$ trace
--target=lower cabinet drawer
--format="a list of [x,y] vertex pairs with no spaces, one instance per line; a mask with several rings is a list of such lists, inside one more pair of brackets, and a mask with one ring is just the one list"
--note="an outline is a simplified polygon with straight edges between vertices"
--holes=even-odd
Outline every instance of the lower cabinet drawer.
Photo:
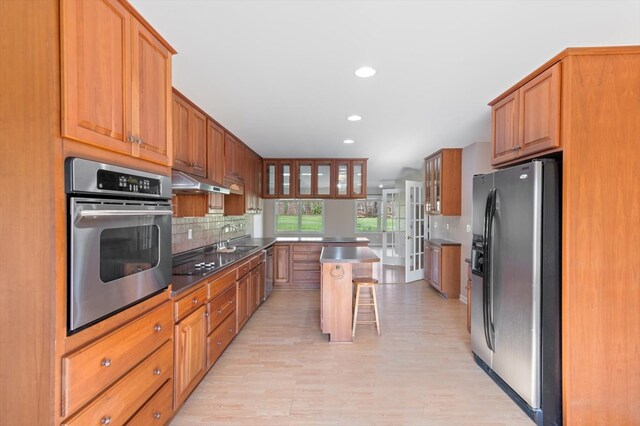
[[117,380],[125,373],[160,346],[164,342],[171,338],[173,331],[173,324],[171,312],[172,303],[167,303],[131,323],[115,331],[94,343],[78,350],[62,359],[63,375],[63,386],[64,416],[71,414],[100,392],[104,388]]
[[320,254],[319,252],[316,252],[312,253],[293,253],[292,258],[294,262],[299,261],[315,262],[319,262],[320,258]]
[[310,271],[293,271],[293,282],[320,282],[320,272]]
[[318,262],[311,263],[299,262],[293,262],[292,267],[293,271],[320,271],[320,263]]
[[172,341],[167,341],[164,345],[119,381],[109,388],[97,399],[70,420],[63,422],[63,425],[77,426],[92,425],[118,425],[123,424],[158,390],[163,383],[172,377],[173,365],[173,348]]
[[236,288],[235,284],[229,288],[209,303],[208,329],[208,333],[210,333],[220,325],[224,320],[236,307]]
[[319,243],[315,244],[292,244],[293,250],[293,252],[317,252],[319,257],[319,253],[322,251],[323,245]]
[[222,324],[209,335],[207,339],[208,353],[208,359],[207,366],[209,367],[215,363],[215,362],[224,351],[236,334],[236,311],[226,318]]
[[172,417],[173,413],[172,402],[173,404],[173,384],[172,380],[168,380],[162,387],[140,410],[136,415],[127,422],[127,426],[164,425]]

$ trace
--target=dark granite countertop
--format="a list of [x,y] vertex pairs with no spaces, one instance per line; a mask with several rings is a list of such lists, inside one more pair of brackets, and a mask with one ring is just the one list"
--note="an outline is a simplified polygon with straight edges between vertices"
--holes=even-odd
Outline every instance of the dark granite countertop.
[[428,240],[424,241],[433,245],[442,246],[460,246],[461,244],[457,242],[441,239],[430,239]]
[[335,247],[324,247],[321,252],[320,263],[368,263],[379,262],[380,260],[370,248],[366,247],[342,247],[339,246]]
[[365,237],[319,237],[277,237],[275,242],[302,243],[315,243],[313,242],[322,243],[350,243],[367,242],[371,241]]
[[[206,275],[172,275],[172,296],[177,296],[186,292],[199,283],[207,280],[212,276],[226,269],[231,268],[262,250],[274,244],[276,240],[275,238],[256,238],[244,237],[233,241],[232,244],[238,246],[255,246],[255,248],[241,253],[232,253],[228,254],[228,263],[225,263],[208,271]],[[181,253],[176,256],[183,256],[185,253]]]

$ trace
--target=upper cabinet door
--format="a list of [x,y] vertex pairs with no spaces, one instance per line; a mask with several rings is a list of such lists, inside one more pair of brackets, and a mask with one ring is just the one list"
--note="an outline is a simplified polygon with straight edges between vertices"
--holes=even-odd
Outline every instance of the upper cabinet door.
[[62,4],[61,12],[62,30],[62,78],[63,82],[62,103],[62,132],[63,136],[122,153],[130,153],[132,148],[131,135],[131,115],[129,110],[131,91],[131,38],[130,27],[131,15],[118,1],[112,0],[81,1],[65,0]]
[[211,120],[207,118],[207,177],[211,180],[220,185],[223,183],[224,175],[224,129]]
[[313,178],[315,173],[314,168],[314,164],[312,160],[295,161],[296,167],[296,197],[303,198],[308,198],[314,195],[314,187]]
[[133,19],[132,24],[133,31],[132,62],[133,81],[132,90],[132,133],[138,137],[134,146],[134,154],[143,159],[170,166],[171,139],[167,125],[161,125],[171,121],[171,55],[168,49],[153,36],[150,31]]
[[561,77],[561,63],[558,63],[542,73],[526,84],[520,89],[521,97],[520,101],[521,133],[522,149],[520,155],[523,156],[558,147],[560,146],[560,125]]
[[278,161],[278,172],[279,176],[278,183],[278,196],[291,198],[293,194],[293,189],[295,186],[294,182],[293,161]]
[[349,198],[351,194],[350,195],[351,177],[351,162],[347,160],[346,161],[336,160],[335,164],[336,172],[336,178],[334,187],[335,189],[335,198]]
[[277,165],[278,167],[277,161],[264,161],[263,166],[264,170],[263,175],[264,179],[263,188],[263,196],[266,198],[274,198],[278,196],[277,187],[278,189],[277,176]]
[[316,160],[315,165],[316,197],[329,198],[333,196],[333,164],[331,160]]
[[190,136],[189,141],[192,162],[191,167],[191,173],[201,176],[206,176],[206,157],[207,135],[207,120],[205,115],[195,108],[190,108],[189,113],[189,119],[188,123]]
[[519,91],[515,91],[492,107],[492,120],[493,150],[492,163],[493,165],[508,161],[517,158],[520,145],[518,138]]
[[138,20],[128,9],[128,3],[115,0],[97,0],[89,1],[61,0],[62,84],[62,136],[112,151],[134,156],[163,165],[170,165],[172,161],[171,137],[169,133],[171,112],[171,55],[175,53],[165,41],[143,22]]
[[352,176],[351,181],[351,196],[354,198],[362,198],[366,197],[366,162],[362,161],[354,160],[351,165],[351,172]]
[[186,101],[174,93],[172,103],[172,122],[173,144],[173,168],[187,172],[190,172],[191,155],[189,141],[189,129],[188,125],[189,117],[189,111],[190,107]]

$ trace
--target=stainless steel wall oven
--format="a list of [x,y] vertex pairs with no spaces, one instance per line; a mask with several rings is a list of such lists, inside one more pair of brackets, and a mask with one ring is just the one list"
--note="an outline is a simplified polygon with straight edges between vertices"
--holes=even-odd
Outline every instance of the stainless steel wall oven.
[[66,162],[66,187],[68,206],[68,334],[76,332],[165,289],[171,281],[171,179],[168,177],[78,158],[68,158]]

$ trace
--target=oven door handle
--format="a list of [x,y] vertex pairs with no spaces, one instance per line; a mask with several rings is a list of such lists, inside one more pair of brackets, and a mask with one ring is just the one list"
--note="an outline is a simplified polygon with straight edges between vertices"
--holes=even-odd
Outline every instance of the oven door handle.
[[80,218],[99,217],[122,216],[169,216],[173,214],[172,210],[84,210],[79,212]]

